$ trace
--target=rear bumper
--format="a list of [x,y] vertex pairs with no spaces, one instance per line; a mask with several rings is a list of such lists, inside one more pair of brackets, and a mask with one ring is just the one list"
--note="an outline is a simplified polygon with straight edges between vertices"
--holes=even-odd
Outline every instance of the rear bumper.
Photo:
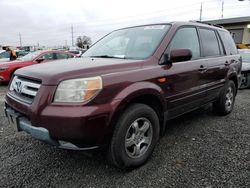
[[8,119],[9,123],[13,126],[17,126],[16,127],[18,131],[23,131],[29,134],[34,138],[43,142],[50,144],[50,145],[58,147],[58,148],[76,150],[87,150],[96,149],[100,146],[84,147],[79,147],[69,142],[64,141],[60,140],[56,140],[51,137],[48,129],[42,127],[38,127],[32,126],[31,122],[25,117],[21,115],[21,114],[10,108],[5,108],[5,114]]

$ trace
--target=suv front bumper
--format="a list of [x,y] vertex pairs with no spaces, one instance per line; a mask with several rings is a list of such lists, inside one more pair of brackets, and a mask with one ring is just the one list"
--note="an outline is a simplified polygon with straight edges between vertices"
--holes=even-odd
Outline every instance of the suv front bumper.
[[58,147],[58,148],[76,150],[89,150],[98,148],[100,146],[84,147],[79,147],[69,142],[64,141],[60,140],[56,140],[51,137],[48,129],[42,127],[38,127],[32,126],[31,122],[25,117],[21,115],[21,114],[14,110],[9,107],[6,107],[5,110],[5,114],[8,119],[10,125],[11,125],[17,128],[17,131],[23,131],[29,134],[34,138],[38,140],[42,141],[51,145]]

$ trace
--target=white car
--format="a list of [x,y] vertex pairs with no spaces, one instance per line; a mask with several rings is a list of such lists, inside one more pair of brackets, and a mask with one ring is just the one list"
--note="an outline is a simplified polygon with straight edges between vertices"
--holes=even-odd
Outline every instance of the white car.
[[250,49],[240,49],[238,50],[242,58],[242,70],[241,72],[242,76],[242,80],[240,88],[242,89],[246,88],[250,88]]
[[4,62],[9,61],[9,59],[10,53],[4,50],[0,50],[0,62]]

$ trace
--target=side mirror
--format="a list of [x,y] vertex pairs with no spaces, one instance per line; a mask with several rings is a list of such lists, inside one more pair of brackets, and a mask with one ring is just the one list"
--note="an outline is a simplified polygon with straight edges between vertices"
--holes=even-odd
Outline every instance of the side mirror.
[[36,59],[36,62],[40,63],[45,60],[44,59],[43,57],[42,57],[38,57],[40,58]]
[[177,62],[187,61],[191,59],[192,57],[192,51],[189,49],[173,49],[170,53],[170,55],[166,54],[164,55],[164,59],[163,63],[160,64],[167,64]]

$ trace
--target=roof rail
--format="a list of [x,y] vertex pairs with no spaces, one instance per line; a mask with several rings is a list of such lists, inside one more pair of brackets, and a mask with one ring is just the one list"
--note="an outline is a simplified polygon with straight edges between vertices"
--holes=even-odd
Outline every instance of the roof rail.
[[198,23],[205,24],[212,26],[218,27],[221,28],[225,28],[223,26],[209,23],[201,21],[194,20],[190,20],[190,22],[194,22]]

